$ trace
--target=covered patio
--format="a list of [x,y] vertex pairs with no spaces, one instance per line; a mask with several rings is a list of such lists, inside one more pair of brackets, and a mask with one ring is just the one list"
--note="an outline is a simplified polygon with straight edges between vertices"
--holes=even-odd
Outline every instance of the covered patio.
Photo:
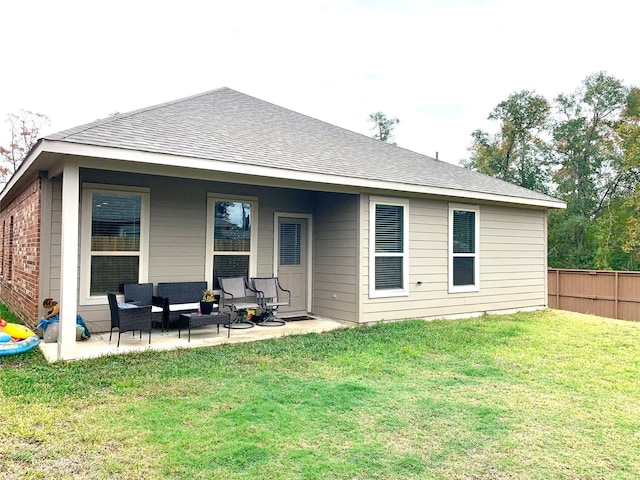
[[[150,345],[147,333],[143,332],[141,339],[138,331],[133,336],[130,331],[123,333],[120,340],[120,346],[116,347],[118,333],[115,329],[111,342],[109,342],[109,332],[94,333],[89,340],[76,342],[72,360],[79,360],[104,356],[146,351],[159,351],[186,348],[209,347],[221,345],[248,342],[301,334],[328,332],[340,328],[344,328],[348,325],[332,319],[316,317],[310,317],[306,320],[289,321],[282,327],[263,327],[257,326],[246,329],[232,329],[230,337],[226,328],[221,327],[219,333],[216,324],[192,329],[190,342],[186,329],[182,329],[180,339],[178,329],[172,329],[167,332],[153,330]],[[40,342],[40,348],[48,362],[56,362],[59,358],[58,349],[59,343],[46,343]]]

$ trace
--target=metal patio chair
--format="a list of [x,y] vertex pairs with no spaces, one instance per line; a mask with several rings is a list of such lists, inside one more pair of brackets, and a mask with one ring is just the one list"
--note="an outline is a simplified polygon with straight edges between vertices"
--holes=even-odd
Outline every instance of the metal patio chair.
[[263,315],[260,321],[255,324],[265,326],[283,326],[286,322],[282,319],[276,318],[275,314],[280,306],[291,306],[291,293],[289,290],[282,288],[277,277],[272,277],[268,278],[252,278],[253,289],[257,292],[257,299],[263,311]]
[[260,307],[256,300],[256,294],[247,283],[246,277],[238,276],[236,277],[218,277],[220,288],[222,292],[221,299],[225,307],[230,309],[230,312],[236,314],[234,319],[229,323],[229,328],[252,328],[255,324],[246,318],[248,309],[257,309]]

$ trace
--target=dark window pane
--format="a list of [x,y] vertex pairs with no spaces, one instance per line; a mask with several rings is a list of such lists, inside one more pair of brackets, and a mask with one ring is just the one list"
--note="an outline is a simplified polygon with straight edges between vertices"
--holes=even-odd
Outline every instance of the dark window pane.
[[124,293],[123,286],[126,283],[138,283],[139,275],[139,262],[137,256],[93,256],[91,259],[91,276],[90,295],[104,295],[107,293]]
[[463,211],[455,210],[453,213],[453,253],[475,253],[475,212],[469,211]]
[[375,290],[394,289],[403,289],[403,257],[376,257],[375,262]]
[[300,265],[301,259],[301,225],[297,223],[291,224],[282,223],[280,226],[280,265]]
[[453,283],[455,286],[466,285],[474,285],[475,283],[474,279],[475,275],[474,270],[474,263],[475,259],[472,257],[453,257]]
[[381,205],[377,203],[375,214],[375,251],[378,253],[403,253],[403,216],[404,210],[402,206]]
[[251,218],[251,205],[248,203],[234,202],[215,202],[214,231],[214,251],[220,252],[225,251],[246,252],[250,252]]
[[138,251],[140,246],[141,195],[134,195],[99,193],[93,193],[92,198],[92,251]]
[[214,255],[214,269],[213,273],[214,279],[214,288],[216,289],[220,288],[218,280],[218,277],[235,276],[243,276],[248,277],[249,265],[249,255]]

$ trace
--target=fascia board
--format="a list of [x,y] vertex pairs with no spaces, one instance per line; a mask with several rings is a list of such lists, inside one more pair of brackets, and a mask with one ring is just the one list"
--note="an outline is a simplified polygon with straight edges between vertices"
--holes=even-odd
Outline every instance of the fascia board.
[[0,204],[4,199],[9,191],[10,192],[15,185],[22,176],[31,166],[35,161],[43,150],[43,141],[39,140],[37,143],[27,155],[22,163],[16,172],[12,176],[4,187],[0,193]]

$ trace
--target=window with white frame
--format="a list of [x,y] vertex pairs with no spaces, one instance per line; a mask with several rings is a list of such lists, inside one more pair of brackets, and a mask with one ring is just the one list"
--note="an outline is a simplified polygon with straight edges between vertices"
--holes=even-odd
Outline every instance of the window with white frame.
[[449,293],[479,291],[479,208],[474,206],[450,204],[449,209]]
[[127,283],[138,283],[146,280],[147,274],[146,270],[148,250],[148,228],[149,194],[148,189],[96,186],[87,185],[83,189],[82,251],[81,288],[81,297],[84,303],[97,303],[105,298],[105,293],[123,293],[123,285]]
[[372,298],[398,296],[407,296],[409,292],[408,280],[409,276],[409,237],[408,233],[409,217],[409,201],[401,199],[391,199],[372,197],[370,201],[369,284],[369,296]]
[[250,277],[255,268],[256,226],[257,202],[253,199],[233,197],[210,197],[208,208],[208,230],[207,251],[211,253],[207,257],[207,270],[212,274],[212,284],[215,289],[219,289],[218,277],[241,276]]

